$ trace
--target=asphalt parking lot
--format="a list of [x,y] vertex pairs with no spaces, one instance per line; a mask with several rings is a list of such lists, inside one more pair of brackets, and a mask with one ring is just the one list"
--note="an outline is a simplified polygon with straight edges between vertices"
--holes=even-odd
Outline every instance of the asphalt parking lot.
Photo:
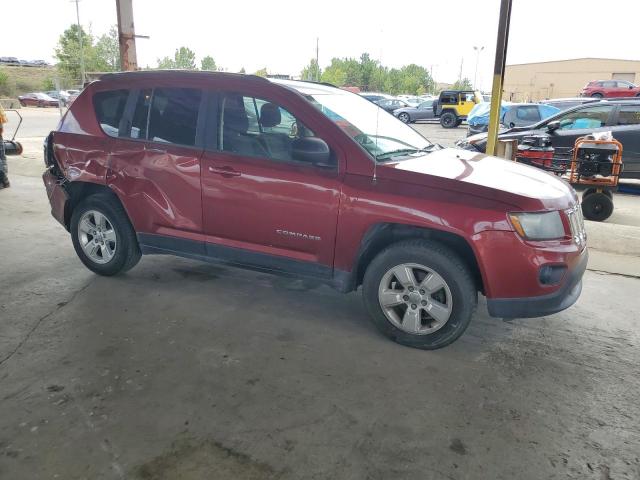
[[[573,308],[548,318],[507,322],[487,317],[484,300],[465,335],[447,349],[429,352],[402,347],[381,337],[368,320],[358,291],[347,296],[313,283],[163,256],[145,256],[137,267],[121,277],[101,278],[86,270],[76,256],[67,233],[53,220],[40,178],[38,140],[31,141],[25,160],[11,158],[12,188],[0,191],[0,251],[0,478],[23,479],[337,479],[640,479],[640,328],[636,301],[640,278],[588,270],[581,298]],[[439,126],[420,126],[430,139],[445,144],[449,135],[463,135],[463,128],[443,132]]]

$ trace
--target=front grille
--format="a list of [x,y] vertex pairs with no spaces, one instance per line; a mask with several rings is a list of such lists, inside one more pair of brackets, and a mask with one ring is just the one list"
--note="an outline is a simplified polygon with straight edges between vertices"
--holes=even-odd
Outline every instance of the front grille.
[[566,211],[567,217],[568,217],[571,230],[571,234],[575,243],[581,246],[585,245],[587,237],[584,222],[581,206],[578,202],[574,207]]

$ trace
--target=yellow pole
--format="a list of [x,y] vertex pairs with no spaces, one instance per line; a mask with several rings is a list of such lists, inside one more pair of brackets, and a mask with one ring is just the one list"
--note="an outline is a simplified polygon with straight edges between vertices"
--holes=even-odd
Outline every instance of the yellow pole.
[[512,0],[501,0],[496,51],[495,58],[491,100],[489,125],[486,152],[489,155],[495,155],[497,148],[498,133],[500,118],[500,114],[506,57],[508,41],[511,9],[512,5]]

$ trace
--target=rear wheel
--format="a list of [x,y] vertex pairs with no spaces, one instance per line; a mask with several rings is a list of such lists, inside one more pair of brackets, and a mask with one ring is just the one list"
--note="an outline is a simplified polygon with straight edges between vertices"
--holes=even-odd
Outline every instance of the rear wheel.
[[398,117],[403,123],[410,123],[410,117],[408,113],[403,112],[399,114]]
[[594,93],[590,95],[592,96],[590,97],[595,98],[603,98],[603,94],[599,93]]
[[442,114],[440,118],[440,122],[442,127],[445,128],[453,128],[457,126],[457,117],[453,112],[447,111]]
[[411,240],[394,244],[383,251],[368,265],[363,282],[363,297],[366,307],[375,326],[385,335],[397,343],[416,348],[433,349],[444,347],[459,338],[468,326],[477,304],[477,292],[470,272],[464,263],[455,253],[439,243],[422,240]]
[[610,217],[613,211],[614,207],[612,199],[604,193],[595,192],[588,195],[585,197],[583,194],[582,209],[583,215],[585,219],[595,221],[603,221]]
[[87,197],[74,209],[71,220],[70,228],[73,244],[77,254],[86,267],[100,275],[111,276],[128,270],[137,264],[141,256],[135,233],[123,208],[117,200],[110,195],[104,194],[98,194]]

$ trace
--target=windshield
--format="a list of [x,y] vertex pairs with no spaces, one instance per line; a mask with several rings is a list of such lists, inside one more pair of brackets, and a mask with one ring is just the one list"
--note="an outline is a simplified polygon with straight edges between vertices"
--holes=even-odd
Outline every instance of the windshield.
[[309,100],[344,131],[362,146],[374,158],[379,161],[386,161],[394,157],[404,156],[429,150],[432,144],[417,132],[376,105],[356,95],[338,94],[313,94],[306,97]]

